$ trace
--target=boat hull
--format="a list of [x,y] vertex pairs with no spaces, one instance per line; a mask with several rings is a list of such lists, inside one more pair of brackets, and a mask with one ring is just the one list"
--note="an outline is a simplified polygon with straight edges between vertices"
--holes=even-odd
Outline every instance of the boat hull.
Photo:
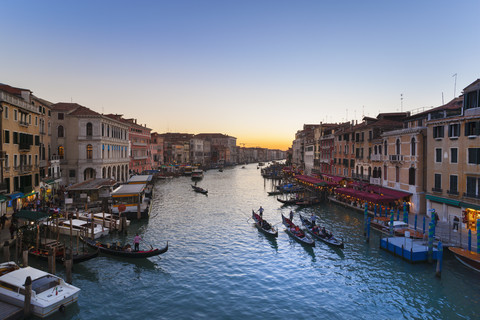
[[453,247],[449,247],[449,250],[453,253],[454,253],[456,259],[463,264],[468,267],[478,272],[480,272],[480,254],[460,248]]
[[121,257],[130,258],[146,258],[159,255],[164,253],[168,251],[168,242],[164,248],[145,251],[129,252],[122,250],[118,249],[114,249],[114,247],[109,248],[105,245],[95,241],[88,239],[81,239],[89,246],[93,248],[98,248],[100,252],[110,255]]
[[278,237],[278,229],[271,227],[272,228],[268,230],[262,227],[260,222],[258,218],[259,218],[257,214],[255,214],[252,210],[252,219],[254,220],[255,224],[255,225],[260,231],[269,236],[276,237]]
[[311,223],[307,219],[302,216],[300,216],[302,223],[306,228],[309,233],[315,238],[325,243],[338,248],[344,249],[344,242],[339,240],[334,237],[330,238],[325,237],[318,234],[312,230]]
[[315,241],[304,233],[304,237],[300,237],[294,233],[290,231],[291,226],[296,227],[296,226],[291,220],[282,215],[282,221],[283,223],[286,227],[286,232],[292,237],[300,243],[310,246],[315,246]]

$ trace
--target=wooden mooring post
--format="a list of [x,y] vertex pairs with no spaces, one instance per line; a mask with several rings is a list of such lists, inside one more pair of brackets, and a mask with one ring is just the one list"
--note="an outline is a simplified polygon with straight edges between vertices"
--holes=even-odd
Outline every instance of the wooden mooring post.
[[24,318],[29,318],[29,317],[31,313],[31,305],[32,285],[32,281],[30,276],[29,275],[26,279],[24,286],[25,288],[24,310]]
[[66,276],[66,282],[70,284],[72,284],[72,275],[73,257],[72,251],[71,249],[67,256],[67,259],[65,260]]
[[28,265],[28,252],[29,254],[28,250],[24,250],[22,253],[23,267],[27,267]]

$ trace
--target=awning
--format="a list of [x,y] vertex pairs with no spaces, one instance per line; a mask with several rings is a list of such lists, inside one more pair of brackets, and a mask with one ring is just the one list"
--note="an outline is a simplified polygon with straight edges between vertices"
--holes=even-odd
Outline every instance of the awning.
[[19,198],[21,198],[24,194],[21,192],[16,192],[18,193],[14,193],[7,196],[12,200]]
[[55,179],[49,179],[43,182],[46,184],[49,184],[50,185],[55,183]]
[[436,202],[443,203],[451,205],[458,207],[461,207],[461,202],[456,200],[445,198],[440,197],[432,195],[427,195],[424,197],[428,200],[434,201]]
[[0,195],[0,203],[3,202],[9,201],[10,200],[7,196],[3,195]]
[[44,212],[37,211],[21,210],[13,214],[13,217],[30,221],[36,221],[46,219],[49,217],[49,214]]
[[329,175],[327,174],[323,174],[322,176],[333,181],[334,182],[338,183],[341,182],[341,181],[346,179],[346,178],[338,176]]
[[464,202],[461,202],[461,207],[468,209],[480,210],[480,205],[473,204]]
[[326,186],[327,184],[327,182],[323,180],[306,175],[299,175],[295,176],[295,180],[296,179],[303,182],[310,183],[316,186]]
[[395,197],[396,199],[400,199],[402,198],[411,196],[412,194],[407,192],[388,188],[383,187],[375,185],[369,185],[366,189],[367,191],[371,191],[377,193]]
[[25,195],[21,196],[21,198],[25,198],[36,194],[36,192],[34,191],[31,192],[27,194],[23,194]]
[[336,190],[335,188],[335,193],[342,194],[357,198],[361,200],[363,200],[375,203],[388,203],[397,200],[397,198],[390,196],[386,195],[382,195],[374,193],[352,189],[353,188],[337,188]]

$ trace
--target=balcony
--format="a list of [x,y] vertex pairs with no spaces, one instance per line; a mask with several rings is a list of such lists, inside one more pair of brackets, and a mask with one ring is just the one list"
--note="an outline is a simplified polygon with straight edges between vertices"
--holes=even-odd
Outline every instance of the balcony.
[[432,192],[441,193],[444,191],[440,188],[434,188],[436,187],[432,188]]
[[452,195],[457,195],[458,197],[459,193],[458,190],[447,190],[447,194]]
[[394,162],[402,162],[404,160],[403,155],[389,155],[389,161]]
[[20,120],[19,123],[20,126],[29,127],[29,123],[26,121],[24,121]]
[[383,161],[383,158],[381,154],[375,154],[371,155],[371,161]]
[[14,167],[15,170],[21,174],[31,173],[32,171],[33,166],[31,165],[22,165]]
[[22,152],[26,152],[30,151],[30,149],[31,145],[27,143],[20,143],[19,146],[19,151]]
[[467,198],[480,199],[480,194],[470,193],[463,193],[463,196]]

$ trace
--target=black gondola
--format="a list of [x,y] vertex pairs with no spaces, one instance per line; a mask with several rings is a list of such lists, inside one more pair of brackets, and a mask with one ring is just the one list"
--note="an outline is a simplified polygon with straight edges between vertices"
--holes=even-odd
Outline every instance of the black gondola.
[[337,239],[330,233],[326,231],[322,233],[322,229],[317,226],[317,228],[313,229],[312,222],[310,221],[306,218],[301,215],[300,214],[300,218],[302,222],[302,223],[306,228],[310,234],[312,234],[315,238],[324,242],[330,245],[340,248],[344,249],[344,242]]
[[[74,252],[72,256],[72,260],[74,264],[75,264],[89,260],[94,258],[98,256],[99,252],[98,248],[97,250],[96,250],[92,252]],[[48,250],[31,248],[29,251],[29,254],[43,260],[47,260],[49,255],[49,254]],[[63,252],[59,251],[60,252],[56,252],[56,256],[55,258],[57,262],[62,262],[62,264],[65,260],[65,257]]]
[[264,219],[262,218],[252,210],[252,218],[254,221],[257,228],[261,231],[267,235],[275,237],[278,237],[278,230],[269,223]]
[[289,219],[282,215],[282,221],[286,228],[287,233],[288,233],[295,239],[301,243],[311,246],[315,246],[315,241],[304,232],[296,225]]
[[203,188],[192,185],[191,186],[195,192],[201,193],[206,195],[208,194],[208,190],[204,189]]
[[164,248],[159,249],[159,248],[142,251],[126,251],[125,247],[119,246],[115,244],[110,246],[90,239],[86,239],[82,237],[81,239],[89,246],[94,248],[98,248],[101,252],[110,255],[131,258],[145,258],[159,255],[164,253],[168,251],[168,241]]
[[295,204],[298,200],[299,199],[292,198],[284,200],[284,199],[277,198],[277,200],[283,204],[284,205],[291,205]]

